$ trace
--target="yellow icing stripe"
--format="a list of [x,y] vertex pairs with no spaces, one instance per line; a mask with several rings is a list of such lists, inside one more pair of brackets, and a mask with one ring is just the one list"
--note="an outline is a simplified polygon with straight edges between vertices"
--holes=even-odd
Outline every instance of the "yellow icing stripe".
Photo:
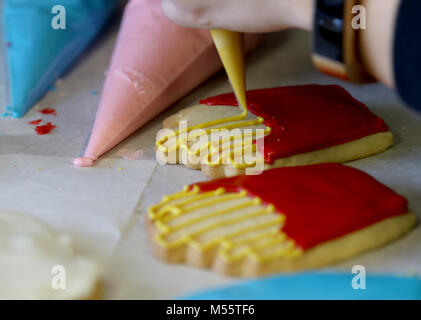
[[[236,254],[232,254],[227,250],[222,250],[219,254],[223,256],[226,261],[233,262],[240,260],[248,256],[258,262],[264,262],[276,259],[277,258],[283,258],[290,259],[298,257],[302,253],[300,249],[295,248],[292,242],[288,241],[281,235],[274,237],[263,245],[255,245],[251,244],[243,248]],[[270,254],[263,255],[256,252],[256,249],[263,249],[270,246],[269,245],[279,244],[280,249],[270,252]],[[257,238],[255,241],[259,241]]]
[[[148,215],[151,220],[155,220],[161,216],[159,209],[165,206],[165,205],[171,201],[193,195],[198,194],[199,190],[199,189],[195,184],[190,192],[189,190],[188,192],[189,186],[184,186],[183,190],[177,193],[170,195],[164,196],[159,204],[155,205],[149,207],[148,211]],[[218,191],[216,190],[209,193],[214,193]]]
[[[232,247],[235,245],[237,246],[241,244],[244,244],[252,242],[256,245],[258,244],[260,240],[265,239],[269,237],[270,239],[274,236],[277,236],[280,231],[275,229],[272,229],[263,233],[259,233],[254,235],[254,236],[243,239],[239,240],[241,241],[237,241],[233,240],[231,248]],[[283,233],[281,239],[285,239],[285,235]]]
[[[222,160],[226,160],[230,163],[244,167],[250,167],[255,165],[256,161],[246,164],[243,163],[237,164],[233,159],[234,152],[235,151],[242,152],[246,151],[250,146],[255,153],[256,149],[256,145],[252,143],[252,140],[256,138],[257,132],[253,132],[252,135],[247,137],[248,141],[248,145],[246,146],[246,142],[243,134],[229,137],[222,139],[218,141],[210,141],[206,144],[201,144],[200,147],[195,150],[189,149],[188,143],[184,138],[179,144],[179,148],[185,150],[190,155],[194,155],[198,156],[202,153],[205,152],[206,155],[203,158],[203,162],[211,166],[215,166],[221,164]],[[234,150],[230,153],[230,157],[227,159],[223,159],[222,155],[226,154],[226,150],[234,148]],[[211,163],[211,157],[215,157],[220,158],[219,163]],[[270,134],[271,130],[269,127],[266,127],[264,133],[264,135]],[[234,145],[228,144],[227,145],[227,141],[234,142]],[[173,148],[169,148],[173,151],[177,149],[177,147]],[[241,144],[238,146],[238,140],[240,139]]]
[[[206,128],[207,127],[212,127],[196,133],[189,139],[198,138],[206,134],[208,135],[211,134],[212,130],[219,130],[224,129],[229,130],[238,128],[245,127],[253,126],[262,124],[265,120],[261,117],[256,118],[258,119],[252,120],[235,122],[233,121],[224,121],[224,123],[234,122],[227,125],[217,126],[218,122],[213,125],[207,125],[213,121],[194,126],[188,127],[184,130],[180,130],[176,131],[173,135],[166,136],[159,140],[158,140],[156,145],[160,151],[165,152],[171,152],[177,150],[181,146],[188,148],[187,144],[189,137],[181,138],[179,134],[192,132],[193,130]],[[175,145],[169,148],[162,145],[169,140],[168,139],[174,137],[178,137]],[[265,132],[269,133],[271,129],[267,127]],[[214,120],[215,121],[219,121],[224,119]],[[232,118],[224,118],[228,120]]]
[[[240,241],[236,240],[238,241],[231,239],[233,238],[262,229],[266,229],[266,228],[275,226],[279,226],[283,221],[284,220],[282,215],[278,215],[277,219],[264,223],[247,228],[244,228],[236,231],[230,234],[224,236],[224,242],[223,240],[222,245],[225,249],[229,249],[233,247],[235,242],[236,245],[241,244],[243,244],[242,240]],[[247,242],[249,238],[247,238],[243,241]],[[276,229],[276,232],[276,233],[280,231]],[[275,231],[269,231],[271,232],[275,232]]]
[[194,205],[191,204],[185,207],[186,211],[184,212],[190,212],[194,210],[202,208],[205,206],[209,206],[230,200],[236,199],[244,197],[245,194],[246,196],[246,191],[241,191],[240,193],[236,194],[231,194],[223,196],[221,196],[218,198],[202,203],[201,203]]
[[[235,122],[232,119],[234,118],[224,118],[208,122],[195,126],[187,127],[187,129],[174,131],[174,134],[158,139],[156,143],[156,147],[162,152],[166,154],[173,152],[181,148],[191,154],[196,154],[200,151],[191,151],[188,145],[188,141],[193,139],[197,139],[201,136],[205,134],[210,135],[212,130],[219,129],[223,129],[228,130],[259,125],[265,122],[263,118],[259,117],[258,119],[254,120]],[[181,138],[180,135],[185,132],[188,133],[196,129],[202,129],[207,127],[211,127],[213,128],[208,128],[190,137],[185,138]],[[164,145],[171,137],[176,137],[175,145],[168,147]],[[240,135],[236,136],[232,136],[228,138],[222,140],[222,144],[228,141],[228,140],[239,139]],[[210,147],[211,141],[206,144],[201,145],[199,150],[203,150]],[[271,131],[271,127],[265,127],[264,131],[264,135],[268,135]],[[223,146],[219,145],[218,149],[213,152],[221,152]],[[220,126],[215,126],[221,123],[229,123],[231,124]],[[242,145],[244,145],[244,135],[241,135],[242,140]],[[256,133],[254,131],[251,139],[255,137]]]
[[295,246],[294,242],[291,240],[287,241],[287,245],[279,249],[274,251],[269,254],[260,256],[260,261],[265,262],[270,261],[276,259],[282,258],[286,256],[287,256],[291,259],[299,258],[302,254],[302,250],[296,247]]
[[247,164],[241,156],[242,163],[237,163],[234,158],[234,154],[238,154],[239,156],[240,152],[250,151],[254,153],[258,152],[255,144],[245,147],[243,142],[241,150],[237,149],[227,151],[229,147],[223,148],[217,151],[211,150],[211,153],[207,154],[203,159],[203,163],[212,166],[217,166],[223,163],[232,164],[235,168],[239,168],[254,167],[257,161],[255,160]]
[[212,223],[196,231],[191,233],[191,236],[196,236],[209,231],[216,229],[216,228],[232,224],[243,221],[247,219],[253,218],[267,213],[267,211],[265,210],[259,210],[261,211],[256,211],[249,214],[244,215],[240,217],[228,219]]
[[[171,227],[171,230],[174,231],[178,230],[199,222],[212,218],[230,213],[240,209],[245,208],[255,203],[254,200],[252,200],[247,202],[229,207],[209,214],[194,218],[190,219],[189,220],[185,222]],[[164,224],[167,221],[157,221],[156,226],[160,229],[167,230],[168,226]],[[202,231],[207,230],[205,227]],[[202,207],[201,204],[200,207]],[[183,212],[186,213],[186,211]]]
[[[176,217],[179,216],[179,215],[181,211],[177,208],[185,205],[189,205],[192,201],[196,201],[203,200],[209,198],[214,197],[223,193],[223,189],[221,188],[214,191],[212,191],[200,194],[195,196],[190,199],[185,200],[177,203],[177,207],[172,206],[168,206],[163,209],[158,210],[156,217],[160,217],[164,222],[167,222]],[[216,203],[214,199],[212,201]],[[184,214],[187,211],[185,210]],[[212,203],[207,202],[210,204]]]
[[[275,212],[274,206],[270,204],[263,206],[260,198],[249,198],[246,192],[227,193],[223,188],[201,193],[198,186],[193,186],[190,190],[186,187],[183,191],[163,198],[161,204],[151,207],[148,214],[158,231],[158,233],[153,240],[165,249],[176,249],[187,245],[203,252],[216,248],[216,254],[229,263],[235,262],[248,257],[259,262],[265,262],[280,258],[293,259],[301,255],[303,251],[296,247],[294,241],[290,239],[281,230],[285,220],[285,216]],[[226,208],[220,209],[219,205],[227,203]],[[199,210],[210,208],[202,213]],[[238,199],[245,199],[238,204]],[[218,206],[213,211],[212,206]],[[252,210],[247,210],[248,206]]]

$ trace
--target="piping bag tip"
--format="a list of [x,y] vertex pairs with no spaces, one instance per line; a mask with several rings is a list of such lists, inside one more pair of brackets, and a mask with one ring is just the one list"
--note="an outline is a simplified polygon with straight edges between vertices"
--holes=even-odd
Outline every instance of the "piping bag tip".
[[81,157],[79,158],[75,158],[73,161],[73,165],[77,167],[89,167],[93,166],[93,165],[96,160],[96,159],[85,157]]
[[244,109],[242,110],[247,111],[246,90],[245,61],[245,47],[244,34],[237,32],[218,29],[211,29],[210,32],[230,82],[239,104]]

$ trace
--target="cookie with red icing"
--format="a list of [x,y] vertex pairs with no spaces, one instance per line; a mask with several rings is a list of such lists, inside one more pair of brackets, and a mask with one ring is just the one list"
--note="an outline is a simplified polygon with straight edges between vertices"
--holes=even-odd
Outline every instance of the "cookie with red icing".
[[155,255],[164,261],[190,264],[201,267],[212,268],[229,275],[250,276],[276,272],[315,268],[339,261],[383,245],[404,235],[416,224],[416,218],[408,209],[407,200],[362,171],[339,164],[330,163],[305,166],[280,168],[268,170],[260,175],[248,176],[244,175],[205,182],[185,187],[181,192],[164,197],[161,202],[149,209],[147,225]]
[[[341,163],[370,156],[385,151],[393,142],[393,136],[385,122],[373,113],[362,103],[356,100],[342,87],[334,85],[304,85],[247,91],[248,118],[215,125],[216,122],[238,116],[240,112],[234,94],[225,94],[202,100],[200,105],[185,109],[164,121],[164,128],[175,130],[177,138],[161,140],[162,144],[158,150],[158,160],[168,163],[182,163],[194,169],[202,169],[206,176],[214,178],[257,172],[278,167],[303,165],[328,162],[336,162]],[[212,141],[210,129],[229,129],[230,134],[236,129],[238,135],[232,134],[230,140]],[[184,122],[185,127],[192,128],[199,126],[200,130],[209,129],[199,137],[189,134],[187,140],[180,138],[180,124]],[[245,130],[253,131],[247,140]],[[171,158],[169,150],[178,150]],[[198,141],[208,136],[200,146]],[[203,128],[203,123],[209,124]]]

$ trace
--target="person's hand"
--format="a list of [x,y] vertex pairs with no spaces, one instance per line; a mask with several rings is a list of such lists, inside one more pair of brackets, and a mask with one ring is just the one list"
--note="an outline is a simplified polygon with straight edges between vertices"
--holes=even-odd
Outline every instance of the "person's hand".
[[288,28],[301,28],[309,30],[311,27],[314,0],[162,0],[162,7],[165,14],[171,19],[178,24],[189,27],[209,28],[222,29],[252,33],[277,31]]
[[[176,23],[189,27],[224,29],[229,30],[253,33],[270,32],[290,28],[300,28],[310,30],[313,22],[314,0],[162,0],[162,7],[165,14]],[[367,29],[362,32],[360,43],[361,57],[365,68],[374,78],[390,87],[394,87],[393,62],[393,53],[392,49],[396,17],[401,0],[363,0],[362,5],[366,8],[367,16]]]

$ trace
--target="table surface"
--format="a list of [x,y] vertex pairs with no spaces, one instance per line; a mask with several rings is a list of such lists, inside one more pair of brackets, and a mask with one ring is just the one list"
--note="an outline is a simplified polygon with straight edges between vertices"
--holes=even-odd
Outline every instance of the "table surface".
[[[70,160],[81,152],[94,117],[106,71],[112,52],[118,30],[118,21],[107,29],[64,77],[55,91],[49,92],[23,119],[1,118],[0,124],[0,210],[13,210],[31,214],[46,222],[56,230],[66,232],[73,236],[79,251],[100,261],[105,269],[106,299],[161,299],[172,298],[199,290],[231,283],[240,280],[227,278],[209,271],[178,265],[166,265],[153,257],[148,246],[144,223],[144,215],[149,205],[159,202],[162,196],[179,190],[184,185],[205,179],[201,173],[181,166],[165,166],[156,164],[154,150],[155,136],[164,118],[183,108],[197,103],[201,98],[231,91],[225,76],[222,72],[213,77],[107,154],[97,167],[89,169],[72,168]],[[260,47],[248,56],[248,89],[288,85],[314,83],[342,85],[388,123],[395,136],[395,145],[385,153],[348,164],[367,172],[409,199],[411,210],[421,216],[421,116],[403,105],[395,93],[378,84],[361,87],[324,76],[314,69],[309,58],[309,37],[307,33],[295,30],[267,35]],[[410,273],[421,272],[421,231],[418,227],[407,236],[385,247],[330,267],[349,272],[354,264],[364,265],[368,272],[381,272]],[[28,121],[40,118],[38,111],[43,106],[57,109],[57,117],[42,116],[58,127],[51,135],[37,136]],[[123,149],[142,149],[144,153],[139,160],[124,160],[118,153]],[[4,85],[0,84],[0,102],[4,102],[5,94]],[[91,94],[94,89],[98,95]]]

